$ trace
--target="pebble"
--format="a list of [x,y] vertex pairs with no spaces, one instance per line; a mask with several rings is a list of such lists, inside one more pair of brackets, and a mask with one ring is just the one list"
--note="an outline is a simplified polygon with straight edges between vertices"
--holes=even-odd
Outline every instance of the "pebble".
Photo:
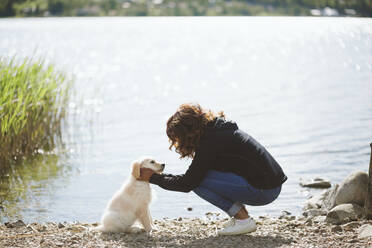
[[61,223],[60,224],[59,222],[57,227],[60,229],[65,227],[65,225]]
[[343,230],[341,226],[337,225],[336,225],[332,227],[331,230],[333,232],[342,232],[342,230]]
[[324,223],[326,219],[326,216],[317,216],[313,218],[313,222],[318,223]]
[[15,222],[11,222],[13,223],[7,222],[6,221],[5,226],[9,228],[13,228],[26,226],[26,225],[22,220],[18,220]]
[[312,226],[313,225],[313,221],[310,219],[309,219],[305,221],[306,226]]
[[343,229],[347,231],[350,231],[360,226],[360,223],[356,221],[355,221],[342,225]]
[[[29,224],[38,229],[45,226],[47,235],[34,233],[26,238],[5,238],[9,235],[15,237],[26,233],[30,233],[26,227],[10,229],[4,225],[0,225],[0,247],[98,247],[114,248],[125,247],[201,247],[205,248],[212,247],[239,247],[256,248],[279,247],[311,248],[318,247],[322,248],[329,247],[369,247],[372,241],[372,238],[359,239],[355,232],[342,232],[343,226],[331,226],[336,229],[330,233],[330,227],[322,223],[315,223],[309,218],[308,222],[296,220],[278,219],[269,217],[259,218],[260,224],[255,232],[246,235],[242,235],[225,237],[216,235],[216,230],[222,227],[223,220],[210,220],[204,217],[202,218],[191,218],[179,217],[175,219],[168,219],[155,220],[158,230],[148,235],[144,233],[136,234],[124,234],[120,233],[110,234],[102,234],[88,231],[94,224],[64,223],[65,228],[59,228],[59,223],[53,223],[42,225],[34,223]],[[214,216],[213,212],[207,216]],[[221,219],[227,219],[222,216]],[[311,226],[307,226],[310,222]]]
[[327,214],[328,213],[324,210],[316,209],[309,209],[311,210],[304,211],[303,214],[305,217],[309,217],[322,216]]

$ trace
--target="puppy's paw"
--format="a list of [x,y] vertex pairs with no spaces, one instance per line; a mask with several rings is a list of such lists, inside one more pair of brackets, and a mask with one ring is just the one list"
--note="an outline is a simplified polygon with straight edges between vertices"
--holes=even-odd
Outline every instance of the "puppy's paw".
[[152,225],[151,228],[151,232],[155,232],[159,231],[159,229],[156,225]]
[[144,229],[136,226],[133,226],[129,228],[127,232],[131,234],[136,234],[141,233],[145,231]]

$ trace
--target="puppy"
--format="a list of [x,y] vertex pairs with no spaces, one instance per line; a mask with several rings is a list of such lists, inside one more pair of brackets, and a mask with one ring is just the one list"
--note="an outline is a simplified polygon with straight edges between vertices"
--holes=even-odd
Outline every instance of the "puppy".
[[146,158],[133,162],[131,175],[128,180],[124,183],[120,190],[116,192],[109,202],[101,219],[101,225],[95,228],[95,230],[106,232],[123,232],[134,233],[141,230],[132,226],[137,220],[142,224],[146,232],[150,232],[153,228],[153,224],[149,209],[149,205],[151,201],[151,189],[148,182],[136,180],[140,177],[140,168],[149,168],[155,171],[155,173],[160,173],[164,170],[165,164],[159,163],[153,159],[149,158]]

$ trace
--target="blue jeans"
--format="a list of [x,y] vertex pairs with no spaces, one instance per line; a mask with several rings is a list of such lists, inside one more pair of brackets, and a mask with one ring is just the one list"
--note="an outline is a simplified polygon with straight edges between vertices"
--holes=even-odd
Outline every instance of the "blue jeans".
[[246,179],[233,173],[228,173],[210,170],[199,186],[193,190],[197,195],[207,201],[226,212],[230,216],[235,216],[243,206],[245,204],[255,206],[260,206],[268,204],[272,202],[277,198],[281,191],[281,186],[274,189],[267,190],[263,190],[255,188],[248,183]]

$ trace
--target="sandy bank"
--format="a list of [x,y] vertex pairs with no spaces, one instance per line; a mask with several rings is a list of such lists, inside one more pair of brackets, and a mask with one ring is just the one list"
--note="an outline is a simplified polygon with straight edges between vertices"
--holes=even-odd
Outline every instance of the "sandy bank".
[[228,219],[223,219],[214,214],[208,214],[202,218],[185,218],[156,220],[155,223],[158,229],[149,235],[144,233],[138,234],[105,234],[89,231],[95,224],[71,223],[53,223],[39,224],[35,223],[25,224],[20,221],[14,224],[0,225],[0,247],[117,247],[235,247],[253,247],[257,248],[282,247],[372,247],[372,237],[366,238],[359,238],[357,230],[362,224],[372,224],[372,221],[363,220],[338,226],[308,221],[304,218],[297,218],[290,216],[282,219],[261,217],[257,219],[258,228],[256,232],[250,234],[235,236],[217,236],[216,231]]

